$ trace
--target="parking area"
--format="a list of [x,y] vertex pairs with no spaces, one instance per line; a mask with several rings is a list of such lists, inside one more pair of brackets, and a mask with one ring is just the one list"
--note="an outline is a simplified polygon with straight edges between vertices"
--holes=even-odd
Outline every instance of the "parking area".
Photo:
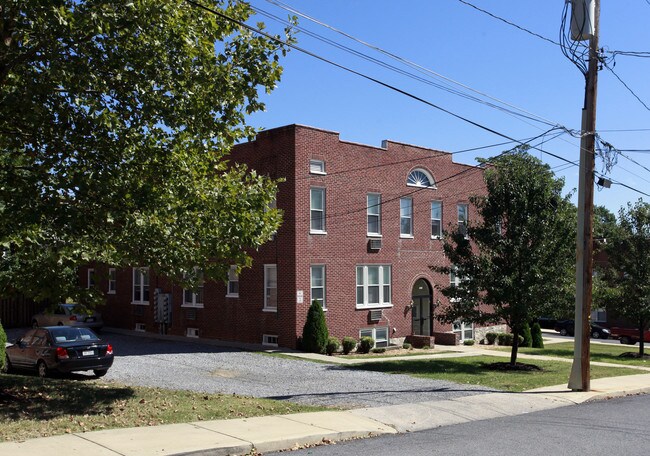
[[[234,394],[290,401],[306,404],[351,408],[358,407],[370,407],[448,399],[490,392],[487,388],[455,384],[450,382],[421,379],[405,376],[346,369],[340,366],[293,359],[287,359],[262,353],[252,352],[187,341],[173,341],[139,336],[116,334],[106,330],[101,336],[113,345],[115,354],[114,364],[102,381],[135,385],[187,390],[210,393]],[[7,330],[10,341],[21,334],[21,330]]]

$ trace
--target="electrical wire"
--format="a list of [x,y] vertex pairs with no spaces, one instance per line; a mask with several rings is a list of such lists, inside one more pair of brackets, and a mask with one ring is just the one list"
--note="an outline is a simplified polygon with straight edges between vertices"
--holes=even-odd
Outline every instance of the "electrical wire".
[[624,82],[621,78],[609,65],[605,64],[604,63],[604,67],[608,69],[618,80],[643,106],[646,110],[650,111],[650,107],[630,88],[628,84]]

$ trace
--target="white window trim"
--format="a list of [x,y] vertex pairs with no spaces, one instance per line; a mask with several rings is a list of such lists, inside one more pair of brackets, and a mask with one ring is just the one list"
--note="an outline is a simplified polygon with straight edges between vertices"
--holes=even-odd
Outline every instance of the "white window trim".
[[[410,171],[407,177],[407,186],[412,187],[420,188],[437,189],[437,187],[432,175],[426,170],[422,168],[417,168]],[[433,185],[420,185],[408,182],[410,177],[414,172],[419,172],[425,175],[429,181]]]
[[314,298],[312,295],[312,290],[314,287],[312,280],[312,268],[317,267],[322,268],[323,272],[323,283],[322,287],[317,287],[323,289],[323,301],[321,304],[322,309],[325,311],[327,310],[326,287],[326,280],[327,274],[326,265],[322,264],[314,264],[310,266],[310,303],[313,302]]
[[[108,287],[107,294],[116,294],[117,273],[115,268],[109,268],[108,271]],[[110,277],[113,276],[113,278]]]
[[[376,192],[370,192],[366,194],[367,210],[367,220],[369,216],[374,216],[378,218],[378,232],[372,232],[368,230],[369,226],[368,219],[367,221],[367,237],[382,237],[382,209],[381,194]],[[377,195],[379,198],[379,203],[372,206],[377,208],[377,214],[371,213],[371,206],[368,200],[371,195]]]
[[[239,289],[239,274],[237,274],[236,269],[236,265],[231,265],[229,271],[228,275],[227,290],[226,297],[231,298],[238,298],[239,296],[239,292],[235,293],[231,293],[230,290],[230,286],[231,282],[236,282],[238,285],[238,291]],[[234,277],[237,280],[233,280],[233,275]]]
[[186,337],[193,338],[199,338],[199,328],[187,327],[186,330]]
[[276,341],[278,340],[278,336],[277,335],[263,334],[262,343],[263,346],[274,347],[279,347],[278,342],[270,342],[270,340],[275,339]]
[[[271,312],[276,313],[278,304],[277,299],[277,264],[264,264],[264,281],[263,285],[264,289],[264,303],[263,312]],[[268,307],[267,302],[267,285],[268,271],[271,269],[275,269],[276,273],[276,307]]]
[[[309,172],[310,174],[323,175],[327,175],[326,171],[325,164],[324,160],[316,159],[310,159],[309,164]],[[317,170],[312,168],[312,165],[316,165],[322,167],[322,172],[321,170]]]
[[[400,223],[399,221],[400,238],[411,239],[415,238],[414,237],[413,214],[413,198],[400,198],[399,217]],[[410,233],[402,233],[402,223],[401,225],[402,218],[407,218],[402,215],[402,209],[401,204],[402,200],[406,200],[410,201],[410,213],[409,217],[410,223]]]
[[[180,308],[197,308],[201,309],[204,308],[204,302],[197,302],[197,297],[199,293],[195,293],[195,292],[189,289],[183,288],[183,300]],[[191,292],[192,296],[192,302],[186,301],[186,292]],[[203,279],[201,279],[199,288],[203,288],[203,292],[205,292],[204,284]],[[203,300],[205,300],[205,294],[203,294]],[[194,268],[197,270],[199,268]]]
[[[383,301],[383,293],[385,284],[383,283],[384,269],[386,267],[390,268],[390,279],[391,283],[388,284],[390,288],[390,299],[392,300],[392,295],[393,291],[392,286],[392,266],[388,264],[360,264],[355,267],[355,303],[357,298],[356,294],[357,290],[356,289],[359,285],[356,281],[357,275],[357,268],[363,267],[363,290],[364,303],[362,304],[356,303],[355,309],[369,309],[388,308],[392,308],[393,306],[392,302],[387,303]],[[379,267],[379,277],[380,281],[379,286],[379,303],[367,303],[368,295],[368,267]]]
[[[310,187],[310,209],[309,216],[310,230],[310,234],[327,234],[327,210],[327,193],[325,187]],[[312,221],[312,211],[314,210],[312,206],[312,190],[318,190],[322,191],[323,199],[323,207],[321,211],[322,212],[323,230],[313,229],[311,225]]]
[[[463,236],[467,239],[468,238],[467,231],[468,224],[469,220],[469,205],[465,203],[460,203],[458,204],[457,205],[457,216],[458,222],[457,220],[459,232],[461,229],[461,224],[465,225],[464,226],[465,236]],[[465,208],[465,219],[461,219],[460,214],[460,210],[461,206]]]
[[[147,301],[142,300],[136,301],[135,298],[135,280],[136,274],[140,274],[140,296],[142,297],[144,294],[144,288],[143,279],[146,273],[148,281],[150,280],[148,267],[133,267],[132,284],[132,300],[131,304],[140,305],[149,305],[151,301],[147,300]],[[146,285],[150,288],[150,282]]]
[[[433,222],[433,220],[438,220],[440,223],[440,228],[439,233],[441,233],[437,235],[431,234],[431,238],[434,239],[441,239],[442,237],[442,227],[443,221],[442,217],[443,213],[443,206],[442,201],[434,200],[435,201],[431,201],[431,222]],[[438,203],[440,208],[440,218],[436,219],[433,218],[433,205],[434,203]]]
[[361,328],[359,331],[359,340],[360,338],[365,336],[362,336],[362,332],[367,331],[371,331],[374,342],[373,348],[376,348],[378,339],[376,338],[377,329],[385,329],[386,331],[387,338],[386,339],[386,346],[387,348],[390,344],[390,328],[386,326],[375,326],[377,327],[373,327]]
[[96,283],[95,282],[95,269],[90,267],[87,271],[87,288],[89,289],[95,287]]

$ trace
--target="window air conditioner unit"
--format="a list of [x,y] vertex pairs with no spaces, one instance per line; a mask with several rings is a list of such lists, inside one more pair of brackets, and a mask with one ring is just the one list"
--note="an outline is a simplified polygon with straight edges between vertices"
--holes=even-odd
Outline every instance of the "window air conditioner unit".
[[380,309],[376,309],[378,310],[370,310],[369,313],[369,320],[371,321],[375,321],[377,322],[381,320],[382,316],[382,310]]
[[368,249],[373,251],[377,251],[381,249],[382,245],[382,240],[380,239],[370,239],[368,242]]

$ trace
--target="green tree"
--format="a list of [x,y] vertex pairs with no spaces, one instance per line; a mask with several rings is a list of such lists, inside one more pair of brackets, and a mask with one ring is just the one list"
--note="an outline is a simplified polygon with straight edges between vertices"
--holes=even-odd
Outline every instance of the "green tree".
[[520,336],[525,323],[545,314],[550,314],[556,306],[570,307],[573,296],[575,253],[575,210],[566,197],[562,196],[563,180],[556,178],[549,167],[527,153],[524,147],[485,161],[487,167],[485,171],[486,195],[473,197],[469,200],[477,210],[480,219],[468,226],[466,235],[457,231],[445,234],[444,251],[451,266],[431,267],[436,272],[456,275],[459,279],[447,287],[441,287],[441,292],[451,301],[439,316],[442,321],[451,322],[460,320],[478,323],[508,324],[514,334],[510,362],[514,366],[516,362]]
[[594,299],[598,300],[598,304],[607,308],[608,312],[625,317],[634,323],[638,329],[640,342],[639,351],[639,356],[644,357],[644,344],[643,333],[650,325],[650,204],[644,202],[640,199],[633,205],[629,202],[627,208],[620,208],[617,228],[609,239],[605,248],[608,260],[607,264],[600,267],[598,277],[598,292],[594,294]]
[[616,217],[614,213],[613,213],[603,206],[596,205],[594,208],[593,231],[593,236],[595,239],[608,240],[614,233],[617,227]]
[[304,351],[314,353],[324,353],[329,339],[329,334],[324,313],[321,305],[318,300],[313,300],[308,311],[306,322],[303,328],[302,339],[302,346]]
[[[21,293],[34,298],[59,300],[69,297],[83,302],[97,300],[96,292],[78,287],[77,267],[92,260],[114,266],[146,266],[173,279],[196,285],[200,277],[192,272],[198,267],[206,278],[224,279],[229,264],[250,265],[248,250],[267,241],[280,224],[280,212],[268,208],[275,195],[277,183],[244,167],[227,163],[227,153],[236,142],[254,136],[255,130],[244,123],[246,115],[264,108],[259,94],[272,91],[282,74],[278,59],[288,49],[282,41],[257,36],[234,22],[202,10],[183,0],[6,0],[0,8],[0,120],[0,296]],[[247,21],[253,13],[248,3],[223,0],[206,0],[201,3],[236,20]],[[292,40],[289,29],[283,40]]]
[[537,322],[535,322],[532,327],[531,331],[532,343],[532,347],[535,348],[544,348],[543,336],[542,333],[540,324]]
[[530,324],[529,324],[528,321],[524,322],[522,326],[521,335],[523,338],[523,340],[520,346],[525,347],[531,347],[533,342]]

